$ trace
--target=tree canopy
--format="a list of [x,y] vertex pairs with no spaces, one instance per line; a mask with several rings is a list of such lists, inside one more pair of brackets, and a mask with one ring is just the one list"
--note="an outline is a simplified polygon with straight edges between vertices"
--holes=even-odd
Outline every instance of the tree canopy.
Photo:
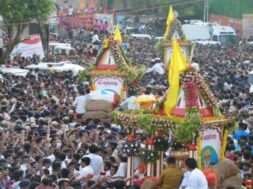
[[210,8],[210,12],[226,16],[238,18],[242,18],[242,14],[253,13],[253,1],[251,0],[213,0],[209,0]]
[[5,24],[6,23],[17,23],[30,21],[34,19],[37,20],[43,20],[43,21],[47,20],[53,11],[54,9],[54,5],[53,0],[0,0],[0,13],[4,19]]
[[[11,40],[8,40],[7,46],[5,50],[3,55],[0,60],[1,63],[4,63],[9,54],[17,43],[20,41],[20,37],[23,31],[30,21],[34,20],[38,21],[40,28],[40,34],[43,40],[43,31],[42,26],[43,22],[47,20],[53,12],[55,7],[53,1],[54,0],[0,0],[0,15],[3,17],[6,29],[7,29],[10,39]],[[44,40],[41,41],[44,43]]]

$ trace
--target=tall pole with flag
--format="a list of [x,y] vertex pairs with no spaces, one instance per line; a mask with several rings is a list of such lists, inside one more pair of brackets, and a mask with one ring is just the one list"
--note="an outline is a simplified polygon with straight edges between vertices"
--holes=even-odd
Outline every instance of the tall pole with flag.
[[174,20],[175,19],[174,14],[174,12],[172,6],[170,6],[169,11],[169,12],[166,22],[166,30],[164,38],[166,39],[168,37],[171,25],[171,24]]
[[[171,25],[175,18],[174,17],[174,12],[172,6],[170,6],[169,11],[169,12],[166,22],[166,31],[164,35],[164,42],[167,42],[169,34],[171,29]],[[168,48],[170,47],[166,47],[164,50],[164,69],[166,73],[168,72],[169,68],[169,60],[170,58],[168,54],[169,49]]]
[[121,35],[120,28],[119,24],[117,24],[114,35],[114,40],[119,42],[120,46],[122,43],[122,39]]
[[185,71],[188,67],[188,65],[184,56],[176,39],[172,39],[172,54],[170,63],[170,67],[168,77],[168,82],[170,86],[169,88],[169,92],[167,94],[165,104],[165,111],[168,117],[169,116],[170,116],[174,108],[176,107],[179,94],[180,90],[180,81],[179,83],[180,74]]

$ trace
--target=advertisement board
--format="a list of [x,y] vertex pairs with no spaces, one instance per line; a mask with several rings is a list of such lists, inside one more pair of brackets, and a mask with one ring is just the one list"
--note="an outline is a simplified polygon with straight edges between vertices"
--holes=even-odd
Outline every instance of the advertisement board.
[[12,60],[15,56],[20,54],[23,57],[33,57],[34,54],[39,55],[42,60],[45,56],[41,39],[39,34],[33,34],[28,36],[23,40],[15,46],[10,55],[10,56]]
[[72,28],[80,28],[89,29],[93,29],[94,23],[94,14],[92,13],[80,13],[82,14],[77,14],[69,16],[59,17],[58,17],[60,25],[65,25]]
[[201,158],[202,168],[207,168],[211,165],[217,164],[220,158],[221,148],[221,129],[217,127],[218,128],[209,128],[204,130],[200,132],[201,136],[201,145],[202,143],[201,150]]
[[95,84],[95,88],[98,90],[102,90],[106,89],[112,91],[116,93],[120,96],[121,93],[124,85],[123,79],[119,77],[115,77],[111,76],[113,77],[103,76],[97,76],[99,77],[95,77],[94,84]]
[[113,24],[113,15],[111,14],[95,14],[94,23],[94,25],[95,29],[105,31],[112,32],[114,31]]

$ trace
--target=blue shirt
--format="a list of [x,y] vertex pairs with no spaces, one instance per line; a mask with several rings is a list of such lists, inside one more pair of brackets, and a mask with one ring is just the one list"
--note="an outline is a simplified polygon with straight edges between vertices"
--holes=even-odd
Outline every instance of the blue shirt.
[[242,136],[246,136],[248,140],[249,134],[250,133],[248,133],[243,130],[236,130],[234,133],[234,137],[238,142]]

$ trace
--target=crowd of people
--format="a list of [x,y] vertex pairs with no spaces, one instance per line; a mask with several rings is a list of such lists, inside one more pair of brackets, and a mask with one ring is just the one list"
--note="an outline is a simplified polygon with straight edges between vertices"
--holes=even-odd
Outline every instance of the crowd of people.
[[[127,166],[127,157],[122,150],[122,144],[126,141],[127,131],[119,125],[96,120],[81,120],[79,114],[85,114],[85,107],[77,107],[77,99],[81,99],[83,104],[90,91],[90,83],[69,72],[61,73],[42,72],[38,70],[30,70],[26,77],[21,77],[2,74],[0,81],[0,125],[0,188],[7,189],[25,189],[29,188],[42,189],[48,189],[57,188],[61,189],[74,188],[139,188],[141,184],[137,184],[145,175],[145,166],[141,157],[135,157],[135,178],[127,178],[126,172]],[[253,178],[252,168],[253,158],[253,95],[248,82],[249,73],[253,68],[252,46],[244,44],[232,46],[196,46],[193,61],[199,64],[201,74],[206,80],[219,102],[221,110],[224,115],[237,117],[239,128],[229,135],[226,153],[226,157],[234,161],[240,170],[244,181]],[[194,171],[197,178],[201,178],[201,186],[194,185],[195,176],[186,181],[181,171],[175,169],[175,159],[166,156],[168,166],[154,187],[167,189],[172,188],[192,189],[198,187],[202,189],[207,189],[207,182],[196,167],[196,163],[193,159],[189,159],[185,162],[187,171]],[[148,68],[157,63],[162,62],[162,53],[156,47],[156,39],[144,40],[129,37],[125,35],[123,45],[128,56],[132,61],[134,65],[145,64]],[[94,60],[101,45],[104,33],[97,34],[101,44],[95,46],[90,42],[76,43],[72,45],[76,50],[76,55],[79,59],[78,63],[86,67]],[[146,74],[139,85],[144,89],[149,84],[150,93],[162,96],[167,88],[167,76],[152,72]],[[8,60],[5,65],[14,65],[22,68],[31,63],[39,63],[39,57],[28,58],[17,57],[13,60]],[[137,136],[139,142],[144,143],[147,135],[140,132]],[[174,170],[176,177],[171,181],[166,172]],[[77,40],[80,36],[91,35],[87,32],[83,34],[81,29],[74,36]],[[126,185],[131,179],[137,183],[133,186]],[[61,42],[67,35],[57,37]],[[162,90],[158,92],[158,88]]]

